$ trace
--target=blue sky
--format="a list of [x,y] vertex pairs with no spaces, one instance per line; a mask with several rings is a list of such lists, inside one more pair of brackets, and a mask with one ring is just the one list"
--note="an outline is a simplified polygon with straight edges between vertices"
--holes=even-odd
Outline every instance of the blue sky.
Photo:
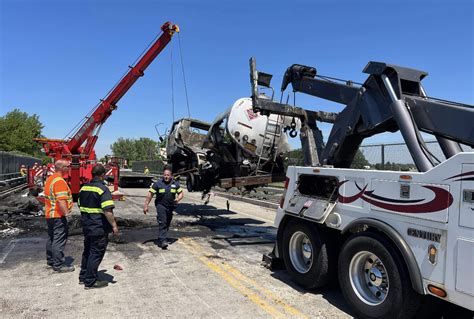
[[[16,107],[26,112],[38,114],[45,126],[44,136],[61,139],[105,94],[160,30],[162,23],[169,20],[179,25],[192,117],[210,121],[238,98],[250,95],[248,60],[250,56],[256,56],[259,70],[274,74],[273,85],[278,91],[285,68],[294,63],[315,66],[321,74],[362,82],[366,77],[361,71],[369,60],[382,61],[428,71],[429,75],[423,83],[430,96],[473,104],[473,37],[473,1],[465,0],[443,1],[230,1],[130,1],[96,1],[0,0],[0,116]],[[187,115],[178,51],[178,42],[176,37],[119,103],[119,107],[104,125],[96,149],[99,155],[110,153],[109,145],[119,137],[139,138],[143,136],[158,139],[153,125],[162,122],[161,130],[171,124],[171,73],[170,52],[173,47],[176,118]],[[342,106],[300,95],[296,98],[299,105],[312,109],[340,111]],[[374,138],[375,142],[399,141],[397,134]],[[322,128],[327,134],[329,126]]]

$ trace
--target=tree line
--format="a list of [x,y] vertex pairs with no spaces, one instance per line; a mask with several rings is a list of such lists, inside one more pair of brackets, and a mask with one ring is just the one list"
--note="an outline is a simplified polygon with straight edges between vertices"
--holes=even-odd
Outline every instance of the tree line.
[[39,158],[48,162],[49,158],[45,154],[41,152],[41,145],[33,140],[36,138],[43,138],[42,131],[44,127],[40,120],[38,115],[35,114],[31,115],[16,108],[0,117],[0,151],[14,152],[23,155],[27,155]]
[[[287,158],[288,158],[287,162],[289,166],[290,165],[300,166],[304,165],[303,154],[302,149],[296,149],[287,153]],[[358,169],[364,169],[370,167],[370,163],[369,162],[364,155],[360,150],[358,150],[355,155],[352,163],[351,168]]]
[[159,143],[149,138],[143,137],[138,139],[126,138],[121,137],[109,147],[110,148],[114,156],[120,157],[132,161],[156,160],[160,159],[159,147]]
[[[0,117],[0,151],[6,151],[36,157],[42,160],[44,165],[52,160],[41,151],[41,144],[34,141],[35,138],[44,138],[42,133],[44,126],[36,113],[31,115],[16,108]],[[145,160],[155,160],[159,159],[159,147],[163,147],[162,142],[159,143],[149,138],[142,137],[138,139],[120,138],[110,146],[111,150],[114,156],[121,157],[130,161]]]

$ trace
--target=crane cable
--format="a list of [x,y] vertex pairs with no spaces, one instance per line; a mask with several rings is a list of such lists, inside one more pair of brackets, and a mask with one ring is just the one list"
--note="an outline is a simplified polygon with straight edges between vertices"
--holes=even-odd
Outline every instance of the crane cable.
[[188,115],[189,119],[191,117],[190,112],[189,100],[188,95],[186,79],[185,72],[184,64],[183,59],[182,49],[180,37],[180,33],[178,33],[178,41],[180,56],[181,66],[183,78],[184,87],[186,100]]
[[174,124],[175,118],[175,112],[174,93],[174,80],[173,61],[173,45],[171,45],[170,55],[171,65],[171,93],[172,111],[172,120]]
[[[179,51],[181,68],[183,79],[183,83],[185,94],[188,117],[191,118],[190,111],[189,98],[188,94],[186,78],[184,65],[183,58],[181,42],[180,38],[180,34],[178,32],[178,47]],[[171,65],[171,93],[172,111],[172,115],[173,123],[175,120],[175,110],[174,87],[174,75],[173,52],[173,45],[171,45],[170,55]]]

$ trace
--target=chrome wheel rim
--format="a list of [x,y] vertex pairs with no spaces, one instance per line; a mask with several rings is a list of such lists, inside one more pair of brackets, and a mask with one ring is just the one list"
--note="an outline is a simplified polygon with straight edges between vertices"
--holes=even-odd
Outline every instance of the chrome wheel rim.
[[302,274],[307,273],[310,269],[312,265],[313,261],[313,247],[311,242],[308,236],[304,233],[300,231],[296,231],[291,237],[289,243],[289,252],[290,259],[295,270]]
[[373,253],[366,251],[361,251],[353,256],[349,268],[349,276],[352,288],[359,299],[367,305],[374,306],[378,305],[384,302],[389,292],[389,280],[387,271],[382,261]]

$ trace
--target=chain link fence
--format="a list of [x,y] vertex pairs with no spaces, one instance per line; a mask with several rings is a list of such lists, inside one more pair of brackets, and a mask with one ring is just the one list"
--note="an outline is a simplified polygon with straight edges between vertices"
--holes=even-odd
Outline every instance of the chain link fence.
[[[359,160],[363,161],[362,166],[357,168],[366,168],[384,170],[407,171],[417,171],[415,164],[405,143],[389,143],[387,144],[383,144],[363,145],[359,148],[360,152],[363,156],[358,158]],[[444,155],[437,141],[426,141],[426,145],[429,152],[437,163],[444,161],[445,159]],[[473,149],[467,146],[462,145],[463,151],[473,151]],[[359,161],[358,166],[361,166]]]
[[[403,171],[417,171],[415,164],[405,143],[386,143],[384,144],[375,144],[361,145],[352,165],[352,168]],[[426,144],[428,150],[436,161],[434,162],[441,162],[445,160],[444,155],[437,141],[427,141]],[[300,166],[304,165],[302,156],[301,149],[288,152],[287,159],[287,164],[290,165]],[[468,146],[462,145],[462,149],[465,151],[474,151],[474,149]]]

